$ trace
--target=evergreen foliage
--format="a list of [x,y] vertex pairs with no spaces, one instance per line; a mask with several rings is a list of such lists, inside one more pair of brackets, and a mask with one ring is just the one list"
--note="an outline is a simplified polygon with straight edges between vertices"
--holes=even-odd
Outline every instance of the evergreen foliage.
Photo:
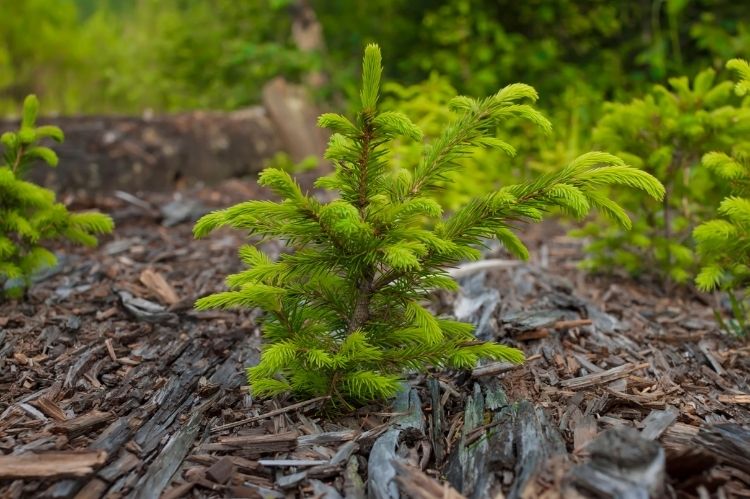
[[388,143],[400,136],[420,141],[423,132],[400,111],[378,111],[381,70],[380,48],[371,44],[365,49],[359,112],[353,121],[339,114],[322,114],[318,124],[333,131],[325,156],[335,165],[334,173],[317,181],[317,187],[338,192],[339,198],[325,204],[304,192],[288,173],[277,169],[264,169],[258,182],[274,191],[283,201],[249,201],[206,215],[197,222],[193,232],[200,238],[219,227],[229,226],[262,238],[281,238],[293,250],[274,261],[252,244],[242,247],[239,256],[248,269],[226,278],[230,290],[198,299],[197,308],[261,307],[266,313],[262,331],[266,342],[259,364],[247,372],[254,395],[267,396],[288,392],[304,397],[330,393],[336,403],[356,403],[393,395],[406,371],[424,371],[430,367],[471,368],[481,359],[521,362],[524,354],[514,348],[474,338],[471,325],[435,315],[425,308],[425,300],[433,289],[457,289],[445,269],[462,261],[481,257],[478,248],[486,239],[497,238],[512,252],[524,258],[528,251],[511,229],[521,221],[539,221],[547,210],[558,206],[579,217],[596,208],[628,228],[630,221],[622,209],[599,191],[603,185],[623,185],[642,190],[659,200],[664,188],[651,175],[629,166],[615,156],[597,151],[582,155],[563,168],[525,183],[507,186],[475,198],[446,217],[433,195],[477,148],[490,148],[511,152],[513,147],[494,136],[497,125],[509,119],[524,119],[546,130],[550,123],[531,105],[538,96],[531,86],[512,83],[484,100],[458,96],[449,103],[457,115],[423,151],[418,161],[395,169],[390,161]]
[[[703,165],[710,170],[731,189],[731,194],[721,201],[717,210],[719,217],[700,224],[693,231],[697,251],[702,263],[702,267],[695,280],[699,289],[706,291],[721,289],[728,293],[734,320],[730,326],[718,317],[724,328],[742,335],[747,335],[748,315],[748,307],[745,288],[750,281],[750,142],[736,144],[731,154],[715,151],[705,154],[702,159]],[[746,95],[750,89],[750,66],[745,60],[733,59],[726,65],[738,74],[739,80],[735,87],[736,93],[741,96]]]
[[[495,138],[515,137],[511,148],[480,148],[460,161],[460,169],[450,173],[445,187],[432,194],[444,209],[452,211],[476,197],[497,189],[503,185],[528,179],[537,174],[549,172],[552,165],[564,164],[575,158],[578,147],[574,142],[577,136],[576,123],[573,119],[563,132],[569,134],[566,141],[561,140],[560,131],[538,126],[520,117],[514,118],[510,117],[497,125]],[[448,104],[458,93],[445,77],[433,72],[427,80],[417,84],[406,86],[391,82],[383,84],[383,109],[388,110],[401,110],[423,131],[425,139],[429,141],[436,139],[455,116]],[[422,143],[408,138],[399,137],[391,142],[391,163],[396,168],[407,167],[418,162],[422,152]],[[470,177],[471,182],[460,181]]]
[[626,103],[607,103],[604,115],[594,131],[594,141],[612,151],[629,163],[642,168],[656,177],[666,186],[666,196],[660,204],[634,193],[618,193],[617,199],[633,214],[636,221],[633,230],[626,232],[617,227],[603,227],[599,220],[574,233],[580,236],[591,236],[594,240],[587,248],[590,258],[584,263],[589,268],[608,270],[614,267],[624,268],[633,274],[654,272],[675,282],[683,283],[693,278],[697,269],[691,233],[696,224],[711,215],[714,208],[728,191],[728,186],[712,170],[700,167],[702,156],[709,151],[726,153],[750,147],[750,107],[740,102],[732,90],[733,84],[729,80],[717,84],[715,71],[709,69],[699,73],[691,83],[686,77],[669,79],[669,87],[657,86],[645,96]]
[[6,293],[12,296],[20,294],[34,272],[46,266],[53,266],[56,262],[56,256],[42,245],[45,241],[62,238],[84,245],[93,245],[97,243],[96,234],[109,233],[113,228],[113,222],[108,216],[98,213],[69,213],[64,205],[56,202],[54,192],[22,179],[35,161],[40,160],[55,168],[59,158],[52,149],[40,144],[44,139],[49,138],[61,143],[64,133],[56,126],[35,126],[39,103],[33,94],[24,100],[21,125],[17,132],[6,132],[0,138],[4,150],[3,159],[0,168],[0,285],[4,285]]

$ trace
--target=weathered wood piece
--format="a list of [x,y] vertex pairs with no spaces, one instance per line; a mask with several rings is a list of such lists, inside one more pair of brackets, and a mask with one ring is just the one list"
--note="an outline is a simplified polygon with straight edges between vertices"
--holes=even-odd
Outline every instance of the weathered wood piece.
[[645,438],[651,440],[657,440],[677,418],[680,412],[674,407],[671,406],[664,410],[652,410],[642,423],[643,427],[640,434]]
[[76,418],[56,424],[49,430],[53,433],[63,433],[70,439],[75,438],[112,421],[116,418],[112,412],[103,412],[95,410],[87,414],[82,415]]
[[263,105],[272,124],[284,147],[284,151],[288,153],[293,161],[298,162],[312,155],[318,159],[322,158],[328,141],[328,133],[316,125],[319,112],[310,102],[306,89],[298,85],[291,84],[281,77],[272,80],[265,85],[262,92]]
[[519,368],[518,364],[507,362],[495,362],[474,368],[471,373],[472,377],[477,378],[485,376],[492,376],[500,374]]
[[312,460],[290,459],[262,459],[257,462],[262,466],[273,467],[302,467],[317,466],[327,464],[329,461],[321,460]]
[[172,436],[138,483],[136,490],[135,499],[146,499],[157,496],[166,488],[171,477],[183,462],[198,434],[204,413],[212,404],[217,396],[213,397],[194,410],[189,420]]
[[464,411],[463,426],[461,430],[461,437],[451,455],[445,472],[448,480],[457,490],[468,496],[473,495],[483,489],[489,488],[492,474],[488,472],[489,458],[489,446],[485,430],[482,425],[484,424],[485,398],[480,385],[475,382],[472,395],[468,397]]
[[234,464],[231,458],[226,456],[217,461],[206,470],[206,476],[210,479],[221,484],[228,482],[235,470]]
[[550,424],[545,411],[541,408],[535,409],[531,402],[524,400],[519,403],[512,420],[514,445],[516,453],[516,462],[515,466],[516,478],[508,494],[508,499],[514,499],[524,497],[533,497],[539,495],[535,488],[535,482],[546,470],[551,463],[564,463],[567,459],[567,451],[561,436],[554,425]]
[[589,386],[607,383],[624,377],[637,370],[646,368],[650,365],[647,363],[629,363],[609,369],[605,371],[590,374],[560,381],[560,386],[573,389],[581,389]]
[[637,430],[629,427],[619,427],[604,431],[588,447],[591,454],[590,461],[575,467],[564,478],[564,494],[569,494],[573,497],[616,497],[620,499],[646,499],[650,497],[661,497],[664,491],[665,477],[665,454],[663,448],[656,442],[643,437]]
[[747,472],[750,468],[750,426],[745,426],[737,424],[718,424],[702,428],[696,437],[696,442],[718,458],[723,462],[730,464],[738,469]]
[[431,408],[431,422],[430,435],[436,463],[441,466],[445,458],[444,425],[444,408],[441,399],[440,385],[438,380],[434,378],[430,378],[427,383],[430,392]]
[[413,499],[465,499],[465,496],[460,493],[448,484],[442,484],[429,476],[417,468],[405,464],[396,460],[393,463],[397,472],[396,481],[403,492]]
[[81,477],[92,473],[107,460],[107,454],[103,451],[57,451],[53,452],[30,453],[0,456],[0,479],[25,478],[50,478],[74,476]]
[[422,411],[420,399],[415,389],[404,388],[399,394],[394,402],[393,411],[406,414],[393,418],[390,429],[377,439],[373,445],[368,461],[368,496],[372,499],[399,499],[399,494],[397,485],[394,479],[397,473],[392,461],[398,459],[397,450],[400,435],[405,429],[414,429],[424,433],[424,416]]
[[221,447],[210,444],[204,444],[201,449],[208,450],[212,449],[216,450],[224,448],[234,448],[241,449],[250,453],[255,453],[278,452],[293,450],[297,447],[297,437],[298,435],[296,431],[283,432],[285,433],[262,435],[249,435],[225,437],[221,437],[217,440]]
[[341,430],[343,431],[330,432],[326,432],[308,435],[302,435],[297,438],[297,445],[300,446],[325,445],[335,443],[345,442],[353,440],[362,433],[357,430]]

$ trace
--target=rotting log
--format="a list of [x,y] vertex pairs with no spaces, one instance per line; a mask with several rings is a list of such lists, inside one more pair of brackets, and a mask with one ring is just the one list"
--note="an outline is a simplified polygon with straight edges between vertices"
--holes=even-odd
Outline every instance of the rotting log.
[[[202,180],[210,183],[259,171],[263,166],[264,162],[283,147],[263,107],[254,107],[229,113],[201,111],[148,117],[104,116],[89,116],[40,118],[40,123],[56,125],[63,129],[66,139],[62,144],[53,146],[61,159],[57,168],[35,167],[30,175],[33,180],[60,190],[82,190],[102,192],[117,190],[134,191],[164,191],[173,189],[181,178]],[[0,124],[0,131],[11,130],[18,126],[16,120],[2,120]]]
[[[265,85],[263,92],[264,104],[230,112],[212,111],[196,111],[173,114],[134,116],[93,116],[41,117],[39,123],[59,126],[65,132],[65,142],[53,146],[61,160],[56,169],[39,166],[32,169],[31,179],[56,190],[93,192],[130,191],[168,191],[174,189],[182,179],[210,183],[258,173],[277,152],[287,152],[295,162],[311,155],[320,157],[327,141],[327,135],[314,124],[319,111],[312,105],[303,88],[278,78]],[[18,119],[0,119],[0,133],[18,128]]]

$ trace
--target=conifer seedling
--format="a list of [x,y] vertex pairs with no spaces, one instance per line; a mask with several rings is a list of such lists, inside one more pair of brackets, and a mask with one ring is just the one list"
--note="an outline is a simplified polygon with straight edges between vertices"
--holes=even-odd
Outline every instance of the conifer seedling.
[[334,174],[318,179],[315,186],[338,193],[339,198],[325,204],[303,190],[288,174],[278,169],[264,169],[258,181],[282,198],[280,202],[253,200],[211,213],[198,220],[193,232],[199,238],[224,225],[261,237],[281,239],[292,251],[273,261],[253,244],[241,247],[240,257],[248,269],[226,278],[230,290],[198,299],[197,308],[259,307],[266,312],[263,326],[264,346],[259,364],[246,372],[254,395],[267,396],[290,392],[299,397],[330,395],[337,404],[361,403],[394,395],[406,373],[444,367],[468,370],[481,359],[523,362],[523,353],[515,348],[474,338],[471,325],[435,315],[426,308],[427,295],[435,289],[458,289],[446,270],[462,261],[481,257],[478,248],[488,239],[497,238],[514,254],[526,258],[528,250],[510,228],[521,221],[539,221],[548,209],[559,207],[581,217],[595,207],[627,227],[631,222],[623,210],[597,190],[603,185],[618,184],[640,189],[659,199],[664,188],[651,176],[606,153],[588,152],[557,172],[544,175],[531,182],[510,186],[476,198],[446,217],[431,194],[447,180],[447,174],[459,167],[458,161],[482,146],[513,152],[511,145],[494,137],[497,123],[518,116],[549,130],[549,122],[529,104],[538,98],[533,87],[512,83],[488,98],[478,100],[461,96],[450,103],[457,116],[433,143],[425,145],[420,162],[407,168],[393,169],[387,154],[387,143],[398,135],[420,140],[423,133],[399,111],[378,112],[382,54],[376,45],[368,45],[364,54],[360,110],[353,122],[339,114],[322,114],[318,124],[334,132],[325,155],[334,165]]
[[58,142],[63,141],[63,132],[56,126],[35,126],[39,103],[36,97],[32,95],[25,98],[20,129],[16,132],[5,132],[0,138],[4,151],[0,172],[0,296],[19,296],[30,283],[33,273],[42,268],[56,265],[56,256],[42,245],[46,241],[64,238],[78,244],[93,245],[97,243],[96,235],[112,232],[113,222],[109,216],[97,212],[70,213],[63,204],[56,202],[54,192],[22,179],[34,162],[40,160],[55,168],[59,159],[53,150],[40,144],[43,139],[50,138]]
[[701,167],[701,158],[709,151],[729,153],[734,149],[749,146],[750,107],[739,102],[732,89],[732,81],[719,81],[713,68],[699,72],[692,81],[686,77],[670,78],[667,86],[657,85],[643,97],[624,102],[605,103],[602,117],[593,131],[594,142],[608,148],[631,164],[653,174],[666,188],[666,195],[660,204],[637,193],[613,193],[613,197],[634,216],[634,227],[627,231],[595,220],[573,234],[592,240],[586,249],[589,257],[583,264],[586,268],[608,272],[615,268],[621,268],[634,275],[648,275],[660,277],[663,282],[686,283],[695,276],[697,261],[690,233],[699,222],[712,214],[715,206],[729,193],[726,182],[716,176],[712,170]]
[[[746,337],[748,333],[748,300],[746,289],[750,279],[750,143],[745,141],[734,143],[730,154],[718,151],[709,152],[703,156],[702,163],[709,170],[713,171],[728,187],[731,193],[720,202],[717,210],[718,218],[706,221],[696,227],[693,231],[697,252],[701,260],[702,267],[695,280],[697,287],[703,291],[724,290],[728,295],[734,322],[726,323],[717,313],[717,318],[724,329]],[[735,92],[740,96],[745,96],[750,88],[750,65],[746,60],[734,59],[727,62],[727,67],[739,75],[739,80],[735,86]]]

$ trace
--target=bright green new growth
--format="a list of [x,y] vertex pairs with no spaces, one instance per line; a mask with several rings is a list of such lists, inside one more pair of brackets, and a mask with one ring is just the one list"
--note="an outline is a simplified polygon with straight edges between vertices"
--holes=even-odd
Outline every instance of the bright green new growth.
[[[540,139],[549,139],[551,130],[547,121],[528,122],[522,114],[515,119],[506,119],[489,138],[517,135],[513,145],[498,142],[499,147],[475,149],[471,155],[462,159],[458,170],[450,173],[446,188],[433,192],[433,197],[446,210],[453,211],[476,197],[495,190],[508,183],[515,183],[534,176],[532,172],[536,166],[532,156],[551,156],[560,152],[554,149],[540,150]],[[445,127],[456,115],[447,105],[458,94],[446,78],[433,73],[428,80],[415,85],[405,86],[390,82],[384,85],[382,108],[402,111],[422,130],[427,141],[433,141],[441,135]],[[422,141],[398,138],[390,144],[390,161],[394,168],[409,168],[420,161],[423,147]],[[550,171],[549,164],[562,164],[576,157],[572,154],[567,160],[544,163],[543,172]],[[463,178],[471,178],[472,182],[462,182]]]
[[62,238],[84,245],[93,245],[97,243],[96,234],[109,233],[113,227],[111,217],[98,213],[69,213],[63,204],[55,202],[55,194],[51,191],[22,179],[35,160],[41,160],[55,168],[59,159],[53,150],[39,144],[43,139],[50,138],[58,142],[63,141],[63,133],[57,126],[35,126],[39,103],[33,94],[24,100],[21,128],[16,132],[6,132],[0,137],[0,141],[4,147],[3,162],[0,168],[0,296],[6,287],[5,294],[18,296],[28,284],[33,273],[46,266],[53,266],[56,262],[56,256],[41,245],[45,241]]
[[[693,232],[697,251],[703,265],[695,280],[699,289],[706,291],[721,289],[727,292],[729,296],[736,327],[724,327],[743,335],[747,334],[748,310],[745,296],[741,296],[750,280],[750,145],[746,142],[735,146],[731,155],[721,152],[711,152],[703,155],[702,164],[730,187],[732,194],[721,201],[717,211],[720,218],[707,221],[697,226]],[[735,71],[740,78],[735,87],[736,94],[745,96],[750,88],[750,66],[745,60],[735,59],[728,62],[727,67]]]
[[594,142],[608,148],[630,163],[651,173],[666,186],[666,195],[662,203],[656,203],[636,193],[624,193],[615,198],[637,218],[633,230],[626,232],[617,227],[604,227],[596,221],[574,234],[591,237],[593,241],[587,248],[589,259],[585,264],[589,268],[607,270],[620,267],[635,275],[650,271],[680,284],[694,278],[697,264],[690,233],[696,224],[712,215],[714,208],[728,192],[725,183],[709,170],[700,166],[703,155],[712,150],[727,153],[750,146],[750,108],[740,103],[732,91],[733,82],[716,83],[714,70],[706,70],[697,75],[692,83],[685,77],[669,79],[669,88],[658,86],[643,98],[624,103],[607,103],[604,115],[594,131]]
[[279,238],[294,250],[273,261],[254,246],[243,246],[239,256],[249,269],[226,278],[231,290],[199,299],[197,308],[260,307],[266,311],[263,332],[266,342],[259,364],[246,373],[254,394],[263,397],[291,391],[298,396],[332,395],[334,402],[359,402],[393,396],[406,371],[423,371],[431,367],[471,368],[481,359],[522,362],[521,351],[495,343],[475,340],[472,325],[433,315],[423,304],[432,290],[458,288],[445,269],[463,260],[480,258],[477,248],[487,239],[498,238],[515,254],[526,258],[527,250],[510,228],[524,220],[537,221],[552,207],[560,207],[580,217],[596,207],[627,227],[631,223],[623,210],[598,190],[602,185],[617,184],[638,188],[659,199],[664,188],[653,177],[608,154],[595,152],[583,155],[562,170],[476,198],[446,218],[431,194],[447,181],[461,160],[483,146],[507,150],[510,146],[494,137],[496,124],[511,117],[521,117],[546,128],[549,122],[526,102],[536,100],[536,91],[525,84],[511,84],[485,100],[457,97],[450,104],[459,114],[434,142],[424,147],[420,162],[398,170],[389,163],[388,142],[401,135],[418,140],[423,134],[403,113],[377,111],[381,68],[380,49],[372,44],[365,49],[360,111],[353,122],[338,114],[323,114],[318,123],[334,131],[325,156],[334,164],[334,173],[315,182],[318,187],[339,192],[340,198],[325,204],[306,194],[285,171],[264,169],[258,181],[284,199],[280,202],[250,201],[203,216],[193,229],[197,238],[225,225],[265,238]]

